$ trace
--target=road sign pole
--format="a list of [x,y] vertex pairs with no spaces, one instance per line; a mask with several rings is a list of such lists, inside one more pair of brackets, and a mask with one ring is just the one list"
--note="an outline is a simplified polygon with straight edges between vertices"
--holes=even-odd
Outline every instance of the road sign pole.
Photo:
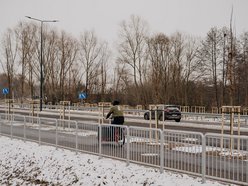
[[[8,106],[6,98],[6,94],[4,94],[5,106],[6,107],[5,110],[5,118],[6,120],[6,116],[8,113]],[[7,117],[8,117],[8,116],[7,115]]]

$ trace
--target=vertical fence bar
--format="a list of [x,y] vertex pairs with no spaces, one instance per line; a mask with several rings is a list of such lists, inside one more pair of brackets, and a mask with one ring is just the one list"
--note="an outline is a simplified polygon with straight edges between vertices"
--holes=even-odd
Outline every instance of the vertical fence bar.
[[127,139],[127,160],[126,165],[129,166],[130,162],[130,131],[128,126],[127,128],[127,137],[126,135]]
[[[175,154],[176,152],[175,156],[178,161],[174,161],[175,163],[175,168],[178,169],[179,169],[179,157],[180,151],[176,151]],[[177,132],[174,136],[175,141],[176,145],[176,147],[179,147],[180,149],[179,135]]]
[[[169,144],[168,140],[169,142],[168,137],[169,136],[165,135],[164,129],[162,132],[163,132],[162,139],[163,137],[163,154],[164,158],[165,158],[165,156],[168,160],[169,156],[168,152],[166,157],[165,155],[165,153],[168,151],[164,149],[167,149],[165,148],[164,148],[164,144],[165,146],[167,142],[168,146],[168,150],[169,149]],[[167,160],[165,159],[164,162],[162,163],[164,163],[163,167],[166,168],[167,166]]]
[[58,120],[56,120],[56,135],[55,133],[56,137],[56,149],[58,149]]
[[[248,184],[248,159],[246,162],[246,181]],[[248,150],[247,148],[246,150]]]
[[75,133],[76,137],[76,154],[78,154],[78,122],[76,122],[76,129]]
[[0,134],[2,134],[2,115],[0,115]]
[[99,159],[103,158],[102,157],[102,142],[101,144],[102,140],[102,128],[100,124],[98,126],[99,130],[98,135],[99,151]]
[[201,169],[202,177],[202,183],[206,183],[206,139],[204,135],[201,135],[202,141],[202,171]]
[[13,115],[8,115],[8,117],[11,117],[10,121],[11,129],[11,141],[13,138]]
[[26,116],[24,116],[24,142],[26,142]]
[[[244,144],[244,140],[242,140],[241,143],[242,151],[242,155],[244,153],[245,149]],[[242,163],[241,167],[247,167],[246,164],[244,165],[245,162],[243,161],[245,160],[243,156],[242,158]],[[244,172],[242,168],[241,172],[241,176],[242,174],[241,180],[244,180]],[[247,169],[245,173],[246,175],[247,173]],[[247,183],[247,180],[246,181]]]
[[[247,158],[245,165],[246,163],[246,170],[245,168],[246,172],[246,183],[248,183],[248,160]],[[248,151],[248,139],[245,140],[246,144],[246,151]]]
[[159,133],[160,131],[160,173],[163,173],[164,165],[164,135],[163,131],[160,130]]
[[[210,138],[206,138],[205,136],[206,145],[207,143],[209,145],[210,142]],[[207,166],[208,167],[210,167],[210,162],[208,157]],[[207,175],[211,174],[210,173],[210,168],[208,168],[207,171]]]
[[39,140],[39,145],[41,145],[41,123],[40,118],[38,118],[39,129],[38,136],[39,134],[39,139],[38,142]]
[[[224,177],[225,179],[228,175],[228,172],[226,170],[228,166],[228,164],[224,163],[224,171],[225,169],[224,173]],[[224,150],[226,150],[228,141],[226,139],[224,142]],[[225,163],[227,160],[227,156],[223,156],[225,157],[223,158]]]

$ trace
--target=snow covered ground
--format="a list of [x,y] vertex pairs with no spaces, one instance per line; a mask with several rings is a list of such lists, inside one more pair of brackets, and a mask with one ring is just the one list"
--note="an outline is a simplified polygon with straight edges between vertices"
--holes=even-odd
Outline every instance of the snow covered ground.
[[104,158],[101,159],[97,156],[80,153],[77,154],[69,150],[59,149],[57,151],[55,147],[39,145],[30,141],[25,143],[23,141],[0,136],[0,185],[58,185],[71,185],[100,186],[104,185],[111,186],[123,186],[121,185],[134,186],[139,185],[146,186],[150,185],[155,186],[187,186],[224,185],[215,181],[208,181],[204,184],[201,183],[201,179],[178,173],[166,172],[160,174],[159,170],[133,164],[126,166],[125,162]]

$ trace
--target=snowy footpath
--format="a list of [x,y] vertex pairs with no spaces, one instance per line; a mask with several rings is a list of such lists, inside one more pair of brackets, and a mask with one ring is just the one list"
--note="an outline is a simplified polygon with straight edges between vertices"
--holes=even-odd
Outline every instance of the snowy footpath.
[[147,167],[131,164],[127,167],[125,162],[104,158],[99,159],[99,157],[97,156],[80,153],[77,154],[72,151],[61,149],[56,150],[56,148],[51,146],[39,146],[38,144],[31,142],[24,143],[23,141],[0,136],[0,186],[9,185],[33,185],[59,185],[63,186],[70,185],[97,186],[137,186],[146,186],[150,185],[155,186],[191,186],[220,185],[224,185],[215,181],[208,181],[204,184],[201,183],[201,179],[178,173],[166,172],[160,174],[159,170]]

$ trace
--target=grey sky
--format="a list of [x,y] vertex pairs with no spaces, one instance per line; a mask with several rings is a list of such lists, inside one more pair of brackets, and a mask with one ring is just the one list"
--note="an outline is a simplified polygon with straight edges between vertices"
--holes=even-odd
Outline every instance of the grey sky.
[[94,29],[99,37],[108,41],[116,39],[118,30],[119,23],[123,20],[127,20],[132,14],[140,16],[147,21],[150,26],[152,32],[163,32],[168,35],[178,31],[184,32],[196,36],[204,36],[212,26],[220,27],[229,25],[232,6],[233,5],[234,16],[233,17],[237,35],[248,30],[248,0],[0,0],[0,37],[8,27],[12,28],[17,25],[19,21],[31,21],[25,18],[26,15],[40,19],[58,19],[60,23],[49,23],[60,30],[64,30],[77,37],[82,31]]

